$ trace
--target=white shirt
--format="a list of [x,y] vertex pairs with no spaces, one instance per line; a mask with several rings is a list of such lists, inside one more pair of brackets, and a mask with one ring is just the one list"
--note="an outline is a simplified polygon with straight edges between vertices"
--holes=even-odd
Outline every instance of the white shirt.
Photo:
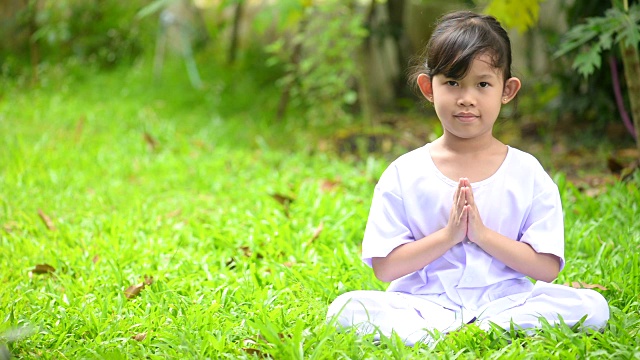
[[[398,158],[383,173],[375,189],[362,247],[362,260],[370,266],[372,257],[385,257],[398,246],[420,239],[445,227],[453,204],[453,196],[458,182],[446,177],[437,169],[430,155],[428,144]],[[506,158],[498,170],[490,178],[471,184],[475,201],[485,226],[511,239],[527,243],[537,252],[556,255],[561,261],[560,269],[564,268],[564,230],[562,209],[558,188],[537,160],[531,155],[509,146]],[[488,254],[475,244],[463,241],[450,249],[442,256],[420,270],[393,281],[387,290],[425,296],[430,300],[448,308],[465,308],[475,310],[492,301],[519,294],[530,292],[534,285],[526,276],[510,268]]]

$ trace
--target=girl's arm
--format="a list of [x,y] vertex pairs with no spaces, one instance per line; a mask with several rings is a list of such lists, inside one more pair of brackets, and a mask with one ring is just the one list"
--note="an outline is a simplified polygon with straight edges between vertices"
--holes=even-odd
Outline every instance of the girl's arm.
[[372,258],[372,267],[377,278],[382,281],[389,282],[421,269],[440,257],[452,247],[465,239],[467,231],[468,215],[470,211],[470,206],[466,204],[466,200],[462,188],[465,186],[461,180],[454,194],[453,204],[447,226],[444,228],[421,239],[399,246],[393,250],[385,257],[376,257]]
[[446,228],[444,228],[436,232],[419,240],[404,244],[396,248],[385,257],[376,257],[372,258],[372,266],[375,276],[380,280],[386,282],[390,282],[394,280],[423,268],[441,256],[460,241],[455,241]]
[[467,179],[463,179],[464,186],[461,189],[461,193],[470,207],[468,218],[468,226],[467,235],[469,240],[480,246],[483,250],[509,267],[525,275],[535,279],[550,282],[556,279],[560,270],[560,259],[556,256],[552,254],[540,253],[536,252],[529,244],[511,239],[484,226],[482,221],[474,199],[472,190]]
[[513,240],[489,229],[485,228],[483,232],[478,236],[470,240],[474,242],[486,252],[500,261],[509,267],[529,277],[547,282],[551,282],[557,278],[560,268],[560,261],[558,257],[552,254],[540,253],[536,252],[529,244]]

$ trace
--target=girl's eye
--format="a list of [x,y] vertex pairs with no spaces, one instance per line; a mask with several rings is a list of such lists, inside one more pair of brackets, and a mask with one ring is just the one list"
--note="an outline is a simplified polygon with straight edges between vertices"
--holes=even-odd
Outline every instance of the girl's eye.
[[446,82],[448,83],[447,84],[450,86],[456,86],[459,84],[456,81],[450,80]]
[[479,85],[481,88],[485,88],[490,86],[491,85],[487,82],[480,82]]

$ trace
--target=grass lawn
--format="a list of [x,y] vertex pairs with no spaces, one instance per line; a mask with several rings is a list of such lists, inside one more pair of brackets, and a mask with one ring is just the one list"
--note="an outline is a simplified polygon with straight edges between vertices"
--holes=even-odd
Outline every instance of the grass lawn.
[[78,359],[83,358],[241,358],[272,357],[276,359],[323,358],[472,358],[640,358],[640,176],[608,185],[597,195],[582,193],[559,173],[553,174],[560,187],[565,207],[567,265],[557,283],[578,281],[607,288],[601,291],[610,302],[612,318],[604,333],[582,334],[565,326],[545,327],[532,337],[515,332],[481,332],[474,324],[441,339],[433,349],[426,346],[406,347],[396,338],[385,339],[375,346],[369,337],[337,332],[323,320],[329,302],[346,290],[386,288],[359,259],[359,249],[373,188],[389,159],[374,155],[351,161],[316,149],[316,136],[290,124],[268,125],[271,116],[259,106],[265,101],[278,101],[270,85],[257,94],[251,80],[213,68],[206,76],[211,79],[205,91],[192,91],[180,67],[171,75],[161,84],[152,84],[147,68],[136,66],[107,72],[50,70],[37,88],[4,83],[0,95],[0,341],[9,340],[8,349],[18,358]]

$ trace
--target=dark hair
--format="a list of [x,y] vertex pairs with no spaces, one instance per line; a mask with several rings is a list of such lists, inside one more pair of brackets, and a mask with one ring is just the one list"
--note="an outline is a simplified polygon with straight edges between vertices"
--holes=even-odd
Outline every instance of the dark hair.
[[432,78],[436,75],[442,74],[453,79],[459,79],[464,77],[468,71],[471,64],[476,57],[485,54],[491,56],[492,66],[500,70],[504,81],[511,78],[511,44],[507,32],[494,17],[475,13],[468,11],[458,11],[445,15],[438,21],[422,56],[417,60],[417,64],[410,69],[409,80],[412,86],[416,87],[417,77],[421,74],[425,74]]

